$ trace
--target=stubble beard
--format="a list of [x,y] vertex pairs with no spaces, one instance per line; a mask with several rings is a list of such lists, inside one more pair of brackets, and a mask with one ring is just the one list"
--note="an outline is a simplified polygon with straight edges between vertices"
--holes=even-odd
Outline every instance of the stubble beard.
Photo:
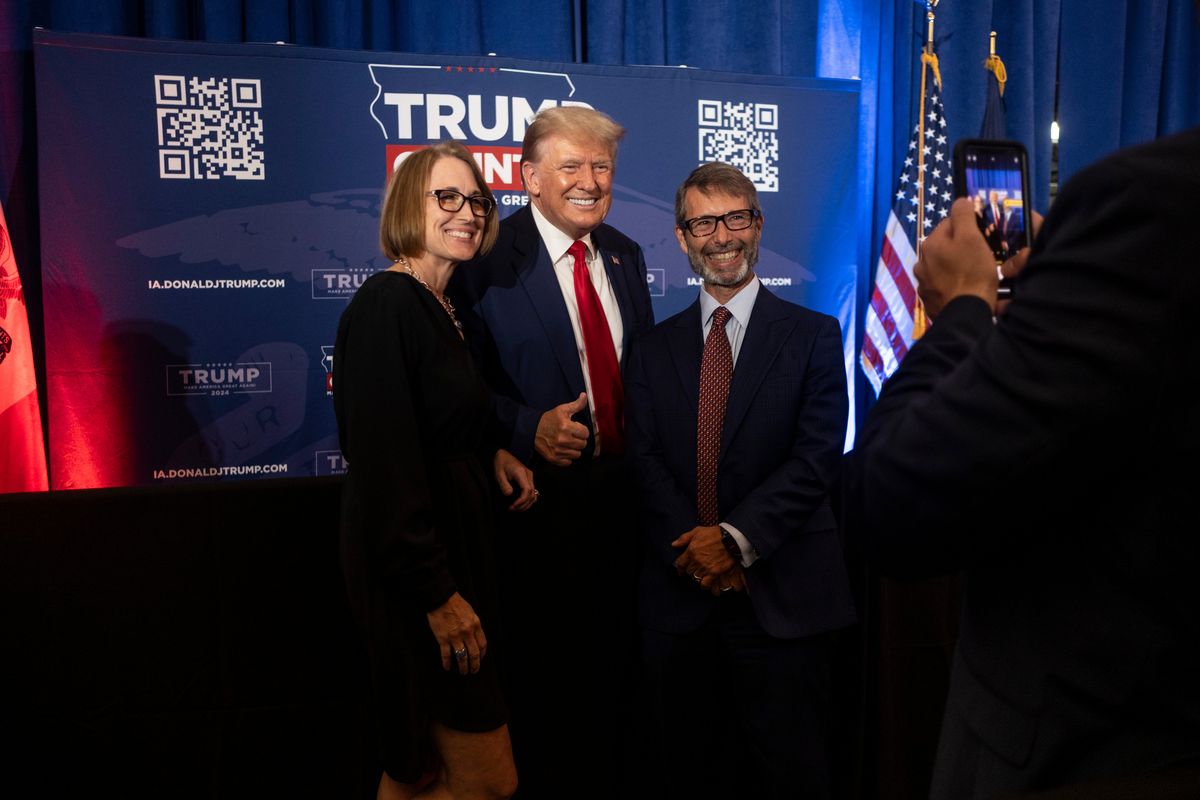
[[[742,246],[742,261],[740,267],[734,272],[718,273],[709,268],[705,261],[703,248],[698,251],[689,250],[688,256],[691,267],[694,273],[700,276],[706,285],[726,287],[736,287],[743,283],[757,262],[758,258],[758,246],[756,242]],[[728,250],[715,250],[712,252],[728,252]]]

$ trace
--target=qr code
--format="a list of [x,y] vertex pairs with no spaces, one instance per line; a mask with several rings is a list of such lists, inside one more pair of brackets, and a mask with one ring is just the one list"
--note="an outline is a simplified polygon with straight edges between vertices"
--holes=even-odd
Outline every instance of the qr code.
[[242,180],[264,180],[265,176],[261,81],[257,79],[187,77],[180,75],[155,75],[160,178],[210,180],[224,177]]
[[699,158],[701,162],[714,161],[726,162],[740,169],[760,191],[779,192],[778,104],[738,103],[710,100],[698,100]]

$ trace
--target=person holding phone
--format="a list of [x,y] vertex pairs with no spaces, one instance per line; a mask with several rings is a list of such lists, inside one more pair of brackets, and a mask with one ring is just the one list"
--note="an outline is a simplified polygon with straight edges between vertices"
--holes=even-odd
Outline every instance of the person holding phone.
[[413,797],[509,797],[515,790],[516,776],[507,724],[508,713],[496,670],[496,597],[492,531],[494,482],[511,499],[510,510],[527,510],[538,498],[530,471],[497,443],[502,435],[494,420],[487,388],[470,357],[454,308],[443,291],[458,263],[488,249],[497,237],[495,202],[471,154],[458,142],[444,142],[409,155],[398,167],[389,184],[381,213],[381,246],[394,265],[364,281],[340,319],[335,347],[334,400],[341,448],[350,465],[343,487],[341,539],[342,560],[352,606],[367,639],[383,774],[376,795],[381,800],[406,800]]
[[[1193,199],[1200,194],[1200,128],[1181,134],[1115,154],[1082,172],[1065,186],[1042,226],[1033,214],[1034,246],[1003,265],[1007,275],[1019,271],[1011,304],[998,303],[995,258],[978,229],[971,200],[961,198],[923,244],[916,270],[921,298],[933,323],[890,379],[861,430],[845,469],[847,527],[877,569],[897,577],[967,572],[964,606],[931,795],[934,800],[977,798],[1087,784],[1075,797],[1200,797],[1200,613],[1200,541],[1194,523],[1195,463],[1200,454],[1200,416],[1188,364],[1195,361],[1194,302],[1200,283],[1191,231]],[[1163,786],[1183,782],[1186,791],[1166,794]]]

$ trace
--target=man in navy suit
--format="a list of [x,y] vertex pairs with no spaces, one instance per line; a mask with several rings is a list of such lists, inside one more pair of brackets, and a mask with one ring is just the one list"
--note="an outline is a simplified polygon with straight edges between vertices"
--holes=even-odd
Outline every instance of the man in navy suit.
[[890,379],[862,429],[846,472],[848,526],[879,570],[901,578],[967,572],[964,604],[931,793],[936,800],[968,800],[999,797],[1177,798],[1200,797],[1200,547],[1195,525],[1196,467],[1200,451],[1200,417],[1190,369],[1196,350],[1194,298],[1200,293],[1192,226],[1192,200],[1200,191],[1200,127],[1114,154],[1082,171],[1063,187],[1032,245],[1003,266],[1007,277],[1020,269],[1010,306],[1000,308],[994,259],[975,231],[970,205],[960,199],[924,243],[916,269],[927,314],[935,321]]
[[704,285],[697,302],[637,341],[627,373],[627,442],[630,465],[642,499],[641,527],[648,549],[639,591],[644,655],[655,714],[663,797],[723,797],[829,797],[830,652],[827,633],[852,623],[854,613],[828,492],[842,452],[848,414],[841,328],[835,319],[776,298],[753,274],[764,222],[754,185],[733,166],[713,162],[695,169],[676,195],[676,237]]
[[527,128],[522,157],[522,175],[530,204],[501,222],[498,243],[488,255],[458,270],[450,292],[463,315],[466,337],[495,395],[498,414],[512,435],[506,445],[534,470],[541,500],[520,523],[512,521],[499,546],[504,572],[507,689],[512,712],[511,729],[522,797],[613,797],[633,699],[631,684],[636,661],[635,589],[639,548],[627,500],[632,492],[623,468],[623,368],[633,338],[653,325],[644,258],[639,245],[602,221],[609,211],[618,142],[625,131],[605,114],[583,107],[543,109]]
[[1011,204],[1005,209],[1003,230],[1005,239],[1005,251],[1006,257],[1014,254],[1029,243],[1024,241],[1024,221],[1023,206],[1019,204]]

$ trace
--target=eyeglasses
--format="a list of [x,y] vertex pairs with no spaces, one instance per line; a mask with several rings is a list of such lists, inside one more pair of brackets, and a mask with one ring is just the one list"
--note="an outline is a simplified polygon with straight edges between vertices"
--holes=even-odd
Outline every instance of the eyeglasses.
[[761,214],[760,210],[752,209],[742,209],[728,212],[719,216],[701,216],[684,221],[683,225],[692,236],[703,237],[713,234],[716,230],[718,222],[722,222],[728,231],[742,230],[750,227]]
[[495,206],[494,201],[483,195],[478,195],[467,196],[460,192],[449,189],[430,190],[426,195],[435,197],[440,208],[448,212],[458,212],[468,201],[473,215],[479,217],[487,217],[492,211]]

